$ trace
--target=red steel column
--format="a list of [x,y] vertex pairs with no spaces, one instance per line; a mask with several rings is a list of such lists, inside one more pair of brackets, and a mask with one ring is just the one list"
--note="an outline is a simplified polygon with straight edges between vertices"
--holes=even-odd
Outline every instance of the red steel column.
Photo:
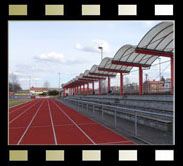
[[99,95],[101,95],[101,79],[99,79]]
[[110,90],[110,76],[108,76],[108,93]]
[[139,94],[142,95],[143,93],[143,86],[142,88],[143,84],[143,74],[142,67],[139,67]]
[[65,91],[65,87],[64,90],[64,96],[66,96]]
[[123,73],[120,73],[120,94],[123,95]]
[[171,94],[173,94],[174,90],[174,60],[172,55],[171,60]]
[[89,83],[87,83],[87,95],[89,95]]
[[92,83],[92,90],[94,93],[94,80]]
[[81,96],[81,84],[80,87],[80,93],[79,93]]
[[85,94],[85,84],[83,84],[83,94]]

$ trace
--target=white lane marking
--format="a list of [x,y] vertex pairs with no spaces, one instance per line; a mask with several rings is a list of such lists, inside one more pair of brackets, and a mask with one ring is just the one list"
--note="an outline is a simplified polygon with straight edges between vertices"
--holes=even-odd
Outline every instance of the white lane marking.
[[47,101],[49,110],[49,113],[51,121],[52,128],[54,136],[55,143],[57,146],[57,140],[54,126],[53,121],[53,120],[50,107],[48,99]]
[[[21,103],[21,104],[19,104],[20,106],[21,104],[26,104],[18,108],[9,112],[10,115],[12,113],[28,105],[31,104],[32,101],[29,101],[25,103]],[[10,107],[9,109],[14,107]],[[17,104],[16,106],[18,106]],[[15,106],[14,106],[15,107]]]
[[76,126],[88,139],[94,144],[96,144],[83,130],[69,117],[57,104],[54,100],[54,103],[63,114]]
[[37,102],[28,108],[23,112],[18,115],[13,119],[10,121],[9,120],[9,124],[11,124],[13,122],[26,112],[31,108],[39,102]]
[[29,124],[21,137],[18,142],[17,145],[19,145],[25,135],[30,127],[30,126],[38,113],[40,109],[43,104],[44,101],[42,101],[42,102],[37,110]]

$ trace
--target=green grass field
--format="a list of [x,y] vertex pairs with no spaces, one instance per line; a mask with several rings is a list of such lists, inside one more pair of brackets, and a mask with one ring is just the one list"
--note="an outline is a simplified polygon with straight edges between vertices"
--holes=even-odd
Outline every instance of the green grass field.
[[30,99],[9,99],[9,107],[12,107],[22,103],[24,103],[32,100]]

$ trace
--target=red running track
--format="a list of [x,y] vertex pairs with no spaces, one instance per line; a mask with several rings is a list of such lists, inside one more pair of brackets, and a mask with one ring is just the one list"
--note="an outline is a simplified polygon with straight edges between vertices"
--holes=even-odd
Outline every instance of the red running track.
[[72,109],[57,101],[53,99],[36,99],[32,101],[24,104],[19,105],[16,107],[10,108],[9,113],[9,145],[53,145],[62,144],[69,145],[94,144],[105,145],[134,144],[134,143],[116,133],[111,130],[88,118]]

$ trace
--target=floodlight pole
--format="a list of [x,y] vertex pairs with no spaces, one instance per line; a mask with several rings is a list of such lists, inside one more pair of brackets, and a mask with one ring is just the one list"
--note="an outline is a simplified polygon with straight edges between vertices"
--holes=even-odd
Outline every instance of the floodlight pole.
[[60,87],[60,72],[58,73],[59,77],[59,89]]
[[[100,46],[97,48],[101,50],[101,62],[103,58],[103,48],[104,47]],[[101,95],[101,79],[99,79],[99,95]]]
[[104,47],[100,46],[97,48],[101,50],[101,62],[103,58],[103,48]]

